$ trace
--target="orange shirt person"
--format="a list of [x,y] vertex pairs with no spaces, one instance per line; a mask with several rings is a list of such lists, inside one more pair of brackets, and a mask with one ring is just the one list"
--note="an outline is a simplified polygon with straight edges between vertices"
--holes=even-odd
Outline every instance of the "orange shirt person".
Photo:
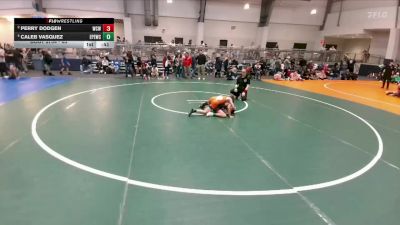
[[191,109],[191,110],[188,115],[190,117],[193,113],[197,113],[201,115],[204,115],[208,117],[214,116],[224,118],[228,117],[232,117],[236,108],[234,104],[234,96],[225,96],[219,95],[221,96],[214,96],[208,99],[208,101],[202,105],[199,109]]

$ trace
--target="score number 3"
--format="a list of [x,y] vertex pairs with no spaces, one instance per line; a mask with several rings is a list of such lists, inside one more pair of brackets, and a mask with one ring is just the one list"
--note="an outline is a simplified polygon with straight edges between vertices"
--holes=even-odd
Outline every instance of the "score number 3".
[[103,32],[114,32],[114,24],[103,24]]

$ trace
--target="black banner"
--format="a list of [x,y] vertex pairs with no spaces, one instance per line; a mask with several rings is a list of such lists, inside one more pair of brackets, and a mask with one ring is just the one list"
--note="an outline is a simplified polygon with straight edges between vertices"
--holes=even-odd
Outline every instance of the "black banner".
[[69,41],[102,41],[103,37],[103,33],[101,32],[62,32],[58,33],[42,32],[15,32],[14,35],[14,41]]
[[112,18],[16,18],[14,19],[15,25],[34,24],[38,25],[59,24],[114,24],[114,19]]
[[43,25],[35,24],[19,24],[14,26],[14,32],[31,32],[35,33],[40,32],[49,32],[53,33],[62,32],[102,32],[104,27],[100,24],[68,24],[50,24]]

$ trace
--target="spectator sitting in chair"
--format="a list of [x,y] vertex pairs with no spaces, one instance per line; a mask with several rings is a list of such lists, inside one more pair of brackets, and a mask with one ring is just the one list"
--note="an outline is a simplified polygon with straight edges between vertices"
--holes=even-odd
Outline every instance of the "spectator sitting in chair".
[[91,66],[91,61],[84,56],[82,59],[81,64],[81,72],[84,73],[92,73],[91,67],[90,64]]
[[99,73],[102,74],[106,74],[110,71],[108,69],[109,67],[109,61],[107,57],[103,57],[101,60],[101,69]]
[[10,67],[10,74],[9,79],[18,79],[19,77],[19,69],[13,64],[11,64]]
[[280,81],[284,81],[285,79],[283,77],[282,72],[276,72],[278,73],[274,74],[274,80]]
[[296,71],[294,71],[290,73],[290,81],[303,81],[303,78],[302,80],[301,75]]

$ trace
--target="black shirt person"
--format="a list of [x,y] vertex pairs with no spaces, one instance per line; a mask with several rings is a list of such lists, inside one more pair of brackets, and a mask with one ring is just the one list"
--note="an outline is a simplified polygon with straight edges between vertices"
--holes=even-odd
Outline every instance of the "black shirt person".
[[391,64],[387,64],[384,69],[383,76],[383,83],[381,88],[384,88],[385,84],[386,81],[387,87],[386,85],[386,89],[389,89],[389,85],[391,80],[391,76],[392,76],[394,70],[393,63],[389,63]]
[[247,93],[250,86],[250,80],[248,76],[247,75],[247,71],[246,69],[242,69],[241,74],[242,75],[238,77],[236,83],[235,88],[230,91],[230,93],[234,95],[236,98],[237,99],[241,96],[242,101],[246,101],[247,99]]

